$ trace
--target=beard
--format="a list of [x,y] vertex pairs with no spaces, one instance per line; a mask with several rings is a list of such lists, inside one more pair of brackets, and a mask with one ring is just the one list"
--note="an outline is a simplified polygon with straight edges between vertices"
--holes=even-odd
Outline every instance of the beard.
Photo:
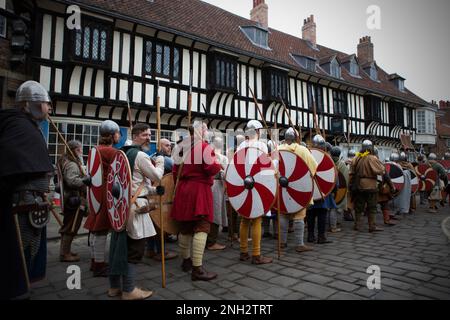
[[151,147],[150,149],[150,144],[151,143],[148,142],[144,143],[142,146],[141,144],[141,149],[145,152],[146,152],[150,151]]

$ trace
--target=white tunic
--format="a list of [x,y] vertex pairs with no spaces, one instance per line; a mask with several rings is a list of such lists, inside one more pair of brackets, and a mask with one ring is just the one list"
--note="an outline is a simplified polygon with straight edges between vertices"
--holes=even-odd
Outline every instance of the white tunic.
[[[156,166],[154,166],[149,156],[143,152],[138,152],[136,157],[132,180],[132,195],[133,197],[143,182],[144,184],[140,196],[152,195],[156,193],[156,188],[152,186],[152,181],[156,182],[162,179],[164,171],[164,160],[160,161],[162,157],[157,158]],[[135,214],[136,203],[140,208],[149,204],[148,199],[138,198],[135,204],[131,207],[130,214],[127,224],[127,232],[129,237],[136,240],[154,236],[156,233],[153,223],[149,214],[148,213],[140,214]]]

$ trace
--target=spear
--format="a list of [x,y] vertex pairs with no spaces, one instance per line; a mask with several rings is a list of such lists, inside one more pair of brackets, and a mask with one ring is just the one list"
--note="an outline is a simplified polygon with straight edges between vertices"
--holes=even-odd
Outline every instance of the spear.
[[191,121],[192,103],[192,91],[193,73],[192,75],[193,70],[191,68],[190,73],[190,81],[188,97],[188,126],[191,126]]
[[249,90],[252,95],[254,102],[257,108],[259,114],[268,133],[270,140],[272,140],[271,133],[271,132],[269,129],[259,105],[255,95],[253,91],[249,85],[248,80],[247,82],[247,86]]
[[127,90],[127,106],[128,112],[129,126],[131,132],[133,128],[132,122],[131,109],[130,104],[129,93]]
[[[165,262],[164,229],[164,223],[162,213],[162,195],[158,195],[159,207],[160,224],[161,250],[162,286],[164,289],[166,285]],[[160,146],[161,134],[161,120],[160,107],[159,84],[159,79],[157,82],[157,96],[156,100],[157,118],[157,151],[159,152],[161,145]],[[161,186],[161,179],[159,182],[159,186]]]

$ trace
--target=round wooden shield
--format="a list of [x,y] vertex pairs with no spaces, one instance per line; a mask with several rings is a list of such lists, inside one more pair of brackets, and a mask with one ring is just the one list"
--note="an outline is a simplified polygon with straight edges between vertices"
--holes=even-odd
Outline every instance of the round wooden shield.
[[393,162],[389,162],[385,163],[386,172],[389,176],[396,190],[399,191],[403,189],[405,184],[405,178],[402,167],[401,166]]
[[128,160],[124,152],[122,151],[118,151],[115,156],[111,164],[107,179],[107,194],[106,192],[108,215],[112,228],[117,232],[122,231],[126,226],[126,224],[129,214],[131,198],[131,172]]
[[[59,195],[59,204],[62,211],[64,210],[64,182],[63,178],[62,169],[59,164],[56,165],[57,171],[57,176],[58,184],[60,191],[58,195]],[[56,196],[55,198],[57,198]]]
[[[165,194],[161,197],[162,207],[162,213],[164,233],[165,232],[169,234],[176,235],[179,233],[179,225],[177,221],[173,220],[170,216],[173,202],[174,186],[174,182],[172,173],[166,175],[165,174],[161,180],[161,184],[165,189]],[[161,230],[161,221],[159,209],[151,210],[150,215],[154,224]],[[151,196],[152,202],[159,204],[159,196]]]
[[[286,214],[296,213],[307,207],[310,203],[313,195],[313,180],[312,175],[307,165],[301,157],[291,151],[283,150],[272,154],[278,159],[278,173],[279,177],[278,192],[280,192],[280,212]],[[278,204],[276,200],[275,204],[275,208],[278,209]]]
[[419,191],[422,191],[431,192],[437,180],[437,174],[436,172],[430,165],[426,164],[421,164],[415,167],[416,171],[416,172],[419,179]]
[[92,181],[91,185],[88,189],[87,195],[87,199],[90,212],[97,214],[100,210],[101,205],[102,201],[104,187],[103,184],[103,172],[102,161],[100,153],[94,146],[90,151],[88,156],[87,165],[87,174],[91,177]]
[[226,191],[231,205],[240,215],[246,218],[253,219],[260,217],[267,213],[273,205],[276,199],[277,183],[276,171],[273,163],[269,156],[258,148],[248,147],[240,150],[234,154],[233,158],[227,168],[225,178]]
[[339,171],[338,172],[338,187],[337,191],[335,195],[335,201],[337,205],[341,204],[342,202],[345,198],[347,194],[348,190],[347,182],[343,174]]
[[419,189],[419,178],[417,176],[416,172],[412,170],[408,170],[410,171],[411,179],[411,194],[414,195],[416,194]]
[[311,153],[315,159],[318,164],[316,175],[314,177],[314,191],[313,198],[315,201],[320,200],[327,197],[331,193],[335,187],[337,179],[338,174],[333,161],[330,155],[321,150],[312,148],[310,149]]

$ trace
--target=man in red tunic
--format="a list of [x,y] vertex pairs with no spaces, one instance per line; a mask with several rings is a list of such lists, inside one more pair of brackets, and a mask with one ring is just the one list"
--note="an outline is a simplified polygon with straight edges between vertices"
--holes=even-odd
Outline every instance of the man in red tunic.
[[111,228],[107,213],[106,194],[106,184],[109,168],[117,151],[117,150],[111,146],[118,143],[120,139],[120,127],[113,121],[107,120],[102,122],[100,128],[100,137],[99,144],[96,148],[100,154],[102,160],[103,176],[103,183],[104,189],[102,194],[102,198],[100,202],[100,209],[98,213],[90,212],[85,223],[84,227],[89,230],[90,234],[89,240],[89,244],[91,251],[91,271],[93,271],[95,277],[108,277],[107,265],[105,261],[106,242],[108,233]]
[[[190,139],[187,139],[180,144],[174,152],[175,164],[173,168],[173,174],[175,181],[175,195],[171,215],[173,219],[180,222],[180,230],[179,243],[181,254],[183,261],[182,267],[183,271],[188,272],[192,270],[191,277],[192,281],[209,281],[216,278],[217,274],[205,271],[202,261],[208,234],[210,231],[210,225],[213,220],[213,201],[212,188],[214,176],[222,169],[216,158],[213,148],[206,143],[204,139],[207,129],[206,124],[200,121],[195,121],[193,126],[194,132]],[[191,247],[192,249],[192,259],[191,256]],[[184,149],[180,152],[180,148]]]

